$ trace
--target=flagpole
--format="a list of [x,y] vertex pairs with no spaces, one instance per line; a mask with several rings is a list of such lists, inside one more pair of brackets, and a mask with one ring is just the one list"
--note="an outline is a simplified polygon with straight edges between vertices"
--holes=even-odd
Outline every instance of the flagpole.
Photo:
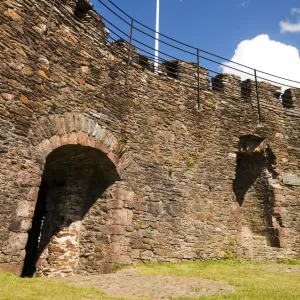
[[155,72],[157,75],[158,71],[158,65],[159,51],[159,26],[160,8],[160,0],[157,0],[156,7],[156,26],[155,43],[155,57],[154,66]]

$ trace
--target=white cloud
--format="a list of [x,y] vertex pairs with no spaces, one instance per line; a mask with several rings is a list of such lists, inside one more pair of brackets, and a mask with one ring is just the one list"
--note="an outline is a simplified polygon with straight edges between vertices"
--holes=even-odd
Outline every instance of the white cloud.
[[288,21],[280,21],[281,34],[282,33],[289,32],[293,33],[300,32],[300,22],[298,23],[291,23]]
[[[282,33],[290,32],[293,33],[300,32],[300,27],[299,16],[297,17],[298,21],[297,23],[293,23],[288,20],[286,21],[280,21],[281,34]],[[292,8],[291,11],[291,15],[300,15],[300,8]]]
[[[250,40],[243,40],[237,47],[234,56],[230,59],[233,61],[250,67],[259,70],[285,78],[300,82],[300,58],[298,49],[292,46],[284,44],[275,40],[271,40],[267,34],[262,34]],[[229,62],[230,63],[223,63],[227,66],[223,67],[223,72],[239,75],[244,80],[248,78],[254,79],[254,77],[232,69],[229,67],[237,68],[240,70],[253,74],[253,70],[241,67],[233,63]],[[258,76],[264,78],[282,83],[283,89],[288,88],[283,85],[289,85],[297,87],[300,87],[300,84],[290,82],[274,78],[258,72]]]
[[241,4],[242,8],[243,7],[251,1],[249,0],[245,1],[244,0]]
[[300,8],[292,8],[291,10],[291,14],[300,14]]

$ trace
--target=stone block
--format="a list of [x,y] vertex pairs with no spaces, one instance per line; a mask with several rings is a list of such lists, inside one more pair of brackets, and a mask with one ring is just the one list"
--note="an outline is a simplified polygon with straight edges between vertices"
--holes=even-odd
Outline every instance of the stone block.
[[16,183],[20,186],[30,186],[37,187],[40,185],[41,179],[41,174],[34,173],[29,171],[19,171],[17,174]]
[[74,132],[75,130],[77,132],[81,130],[82,118],[83,118],[82,114],[77,113],[73,113],[72,115],[74,122]]
[[56,136],[52,136],[50,139],[50,142],[53,150],[55,150],[55,149],[60,147],[61,145],[61,140],[59,136],[55,135]]
[[117,167],[119,163],[119,159],[117,155],[116,155],[111,152],[110,151],[107,155],[108,157],[112,162],[115,166],[116,167]]
[[88,119],[83,115],[81,115],[80,120],[81,124],[79,132],[80,131],[87,133],[88,131]]
[[18,22],[20,22],[22,19],[19,14],[17,14],[15,10],[11,9],[7,9],[4,13],[4,15],[8,17],[12,20]]
[[131,262],[131,260],[129,256],[127,255],[116,255],[112,254],[107,257],[107,262],[109,262],[117,264],[124,264],[124,265],[132,263]]
[[96,141],[95,144],[95,146],[96,148],[104,153],[109,153],[110,150],[101,142],[100,141]]
[[94,148],[95,148],[95,141],[94,137],[90,136],[88,138],[88,146]]
[[108,135],[105,140],[105,142],[104,142],[107,147],[110,148],[111,145],[113,141],[114,137],[112,134],[108,134]]
[[101,133],[100,138],[99,140],[105,144],[106,137],[108,136],[109,132],[105,129],[103,129]]
[[88,119],[87,126],[87,133],[90,135],[92,135],[94,131],[96,124],[94,120],[90,119]]
[[77,134],[74,132],[73,132],[69,134],[69,144],[76,144],[74,145],[78,144]]
[[61,136],[61,145],[63,146],[64,145],[68,145],[69,143],[69,137],[66,133],[65,135]]
[[123,202],[128,202],[133,201],[135,197],[135,193],[132,191],[124,189],[126,188],[120,187],[114,193],[114,198],[120,200],[125,201]]
[[108,199],[106,202],[106,206],[108,210],[113,209],[120,209],[124,207],[124,201],[120,200]]
[[126,231],[124,227],[120,225],[107,225],[103,226],[103,233],[109,234],[112,235],[122,235],[126,233]]
[[15,220],[10,224],[8,229],[11,231],[15,232],[19,232],[21,227],[21,221],[19,220]]
[[96,140],[99,140],[100,136],[101,136],[102,128],[103,127],[99,126],[100,125],[96,123],[96,124],[93,131],[91,135],[94,137],[95,137]]
[[132,210],[122,209],[116,209],[110,211],[112,223],[116,225],[130,226],[132,223],[133,214]]
[[121,247],[120,242],[112,242],[112,244],[111,242],[107,248],[108,248],[108,253],[112,254],[113,255],[120,255],[121,253]]
[[21,232],[25,232],[25,233],[29,231],[31,229],[32,225],[32,220],[30,219],[24,219],[26,220],[22,220],[21,223],[20,230]]
[[65,135],[67,133],[66,131],[65,118],[63,117],[59,117],[57,120],[57,124],[58,134],[61,136]]
[[45,159],[52,151],[52,146],[49,140],[47,139],[43,140],[38,146],[37,149],[41,154]]
[[0,272],[9,273],[16,274],[14,275],[20,276],[22,272],[23,267],[23,263],[0,263]]
[[88,146],[88,134],[85,132],[78,132],[77,134],[78,144],[82,145],[83,146]]
[[31,201],[30,201],[22,200],[24,201],[20,201],[17,210],[17,216],[19,217],[28,218],[32,218],[34,213],[35,207],[35,202]]
[[57,115],[51,115],[53,116],[49,116],[50,126],[50,128],[52,135],[57,135],[59,131],[59,118],[61,118]]
[[70,133],[74,131],[74,124],[71,113],[66,113],[65,116],[65,123],[66,133]]
[[26,233],[19,233],[11,232],[10,235],[8,243],[10,249],[16,251],[21,251],[23,248],[24,250],[27,242],[28,236],[28,234]]
[[285,202],[285,197],[283,195],[279,194],[275,194],[274,197],[275,202],[281,202],[281,203]]
[[111,143],[111,144],[109,148],[111,152],[114,152],[118,147],[118,142],[116,138],[114,136]]

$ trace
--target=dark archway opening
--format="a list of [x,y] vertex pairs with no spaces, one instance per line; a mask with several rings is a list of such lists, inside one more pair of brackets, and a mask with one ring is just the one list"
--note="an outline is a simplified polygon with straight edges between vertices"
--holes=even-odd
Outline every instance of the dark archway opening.
[[263,139],[253,136],[246,136],[241,138],[239,145],[239,148],[241,152],[237,153],[236,176],[233,185],[233,189],[235,197],[241,208],[244,218],[245,225],[249,228],[254,235],[265,237],[268,244],[273,247],[280,247],[278,231],[273,225],[274,203],[274,195],[273,190],[268,181],[269,176],[270,177],[276,178],[277,174],[273,168],[276,158],[272,151],[267,145],[265,149],[261,147]]
[[38,271],[44,274],[48,274],[52,272],[67,274],[75,274],[79,259],[79,250],[80,228],[81,221],[96,201],[105,191],[110,186],[120,179],[115,167],[106,154],[94,148],[77,145],[67,145],[57,149],[48,155],[43,175],[33,219],[32,227],[29,233],[22,275],[24,277],[31,277]]
[[236,200],[240,206],[243,206],[246,194],[249,190],[254,185],[261,175],[263,170],[265,166],[265,158],[263,154],[259,153],[250,154],[246,153],[238,153],[237,156],[236,177],[233,184],[233,190],[236,196]]

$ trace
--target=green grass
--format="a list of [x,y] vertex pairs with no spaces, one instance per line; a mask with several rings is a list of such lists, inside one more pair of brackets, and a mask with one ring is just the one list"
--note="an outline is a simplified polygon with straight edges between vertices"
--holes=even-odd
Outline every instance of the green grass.
[[[300,299],[300,272],[279,272],[277,264],[258,264],[247,261],[236,261],[229,260],[213,262],[211,261],[188,263],[172,264],[171,263],[139,265],[134,268],[142,273],[149,276],[156,274],[179,276],[196,277],[217,280],[223,280],[234,286],[236,291],[230,294],[208,296],[196,298],[209,300],[214,299],[253,299],[257,300],[262,299],[271,300],[275,299],[285,300]],[[118,298],[108,297],[103,293],[92,288],[84,287],[76,287],[57,280],[41,278],[25,279],[6,273],[0,273],[0,299],[22,299],[31,300],[82,299],[91,299],[110,300]],[[297,267],[300,263],[299,261],[289,260],[283,260],[280,265],[287,269]],[[189,298],[176,298],[176,300],[185,300]]]
[[62,299],[66,300],[89,299],[97,299],[110,300],[115,298],[105,296],[103,293],[92,288],[87,288],[75,287],[59,281],[53,279],[37,278],[30,279],[26,278],[20,278],[14,275],[7,273],[0,273],[0,299],[11,300],[11,299],[42,300],[51,300]]
[[[281,300],[286,299],[290,300],[295,299],[300,299],[300,273],[267,271],[266,267],[273,264],[257,264],[246,261],[220,261],[214,262],[210,261],[202,262],[174,264],[170,264],[166,263],[162,264],[142,265],[136,267],[144,274],[150,275],[155,274],[198,277],[215,280],[223,280],[237,288],[234,293],[223,295],[216,295],[196,298],[209,300],[216,299],[241,299],[245,300],[250,299],[259,299],[270,300],[279,299]],[[280,264],[288,268],[300,262],[296,261],[289,261],[285,264]],[[176,300],[184,300],[190,298],[176,298]]]

